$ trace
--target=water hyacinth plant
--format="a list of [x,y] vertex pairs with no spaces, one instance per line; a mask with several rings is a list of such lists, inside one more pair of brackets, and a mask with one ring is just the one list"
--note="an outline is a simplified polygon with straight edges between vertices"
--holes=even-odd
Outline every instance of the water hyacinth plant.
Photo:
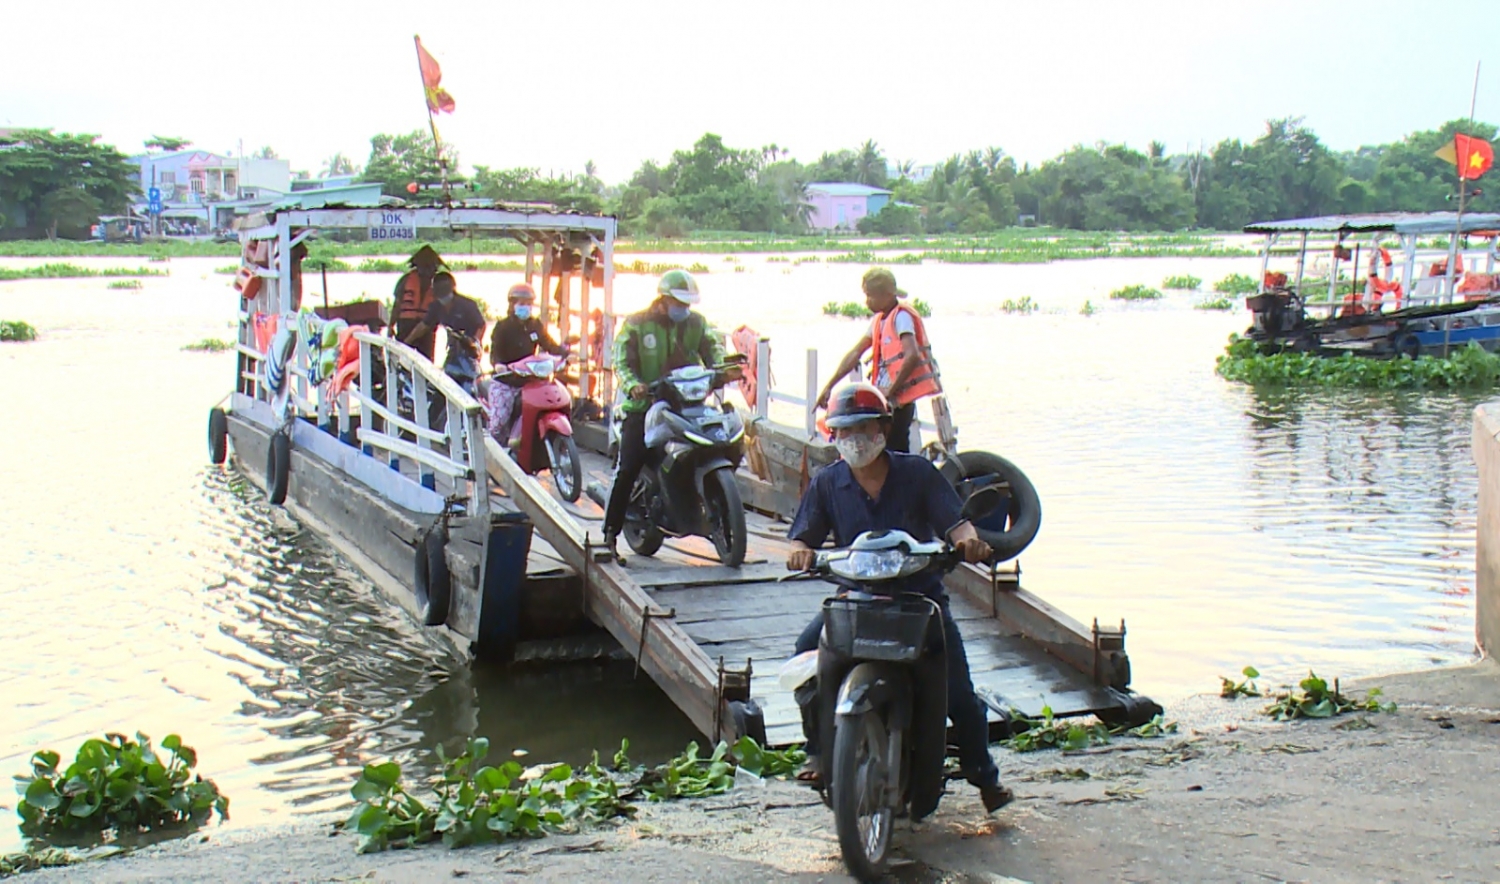
[[1163,281],[1161,287],[1168,290],[1197,290],[1203,281],[1199,278],[1188,274],[1183,275],[1174,275],[1166,277]]
[[1145,300],[1155,300],[1163,297],[1161,291],[1142,285],[1137,284],[1123,287],[1112,291],[1109,297],[1114,300],[1134,301]]
[[1255,293],[1259,289],[1255,279],[1247,275],[1238,273],[1232,273],[1215,283],[1213,287],[1215,292],[1232,295]]
[[166,756],[157,753],[148,737],[138,732],[133,740],[122,734],[113,733],[83,742],[74,761],[64,770],[57,769],[62,757],[51,749],[37,752],[31,757],[32,774],[17,777],[17,791],[22,797],[17,807],[24,831],[38,833],[58,831],[144,831],[207,821],[215,814],[227,820],[229,801],[212,781],[191,773],[197,762],[197,753],[173,733],[160,742]]
[[37,336],[36,328],[23,321],[13,320],[0,320],[0,342],[27,342],[35,340]]

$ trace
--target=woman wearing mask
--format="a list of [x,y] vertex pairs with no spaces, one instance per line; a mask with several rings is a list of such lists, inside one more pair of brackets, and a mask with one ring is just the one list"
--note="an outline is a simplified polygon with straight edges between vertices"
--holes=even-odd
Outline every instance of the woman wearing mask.
[[511,412],[525,379],[504,374],[505,366],[543,351],[558,357],[566,355],[566,348],[556,343],[550,336],[545,325],[537,315],[534,290],[527,283],[518,283],[507,292],[508,314],[494,325],[490,345],[490,358],[496,374],[489,388],[490,419],[489,432],[503,444],[507,441],[500,436],[510,426]]

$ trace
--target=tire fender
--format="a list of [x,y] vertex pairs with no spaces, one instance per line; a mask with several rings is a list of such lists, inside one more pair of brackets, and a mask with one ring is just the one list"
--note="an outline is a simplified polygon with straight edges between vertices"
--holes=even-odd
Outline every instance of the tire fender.
[[274,505],[284,505],[289,487],[289,475],[291,455],[291,440],[287,432],[275,432],[269,440],[266,479],[266,483],[269,502]]
[[565,411],[551,411],[543,414],[538,420],[537,433],[539,437],[544,438],[549,431],[554,431],[564,436],[573,436],[573,431],[570,420]]
[[446,561],[447,530],[445,526],[438,524],[429,529],[416,544],[414,559],[415,570],[414,589],[420,617],[424,625],[435,626],[445,623],[449,607],[451,592],[451,577]]
[[705,492],[705,481],[708,475],[719,469],[728,469],[733,470],[733,464],[724,457],[714,457],[699,465],[694,472],[694,485],[701,499]]
[[991,561],[996,564],[1016,557],[1034,540],[1040,528],[1042,513],[1040,500],[1034,486],[1022,471],[1009,460],[989,452],[967,451],[956,455],[964,477],[994,475],[998,481],[1008,482],[1010,486],[1009,525],[1003,532],[976,528],[978,535],[995,551]]
[[208,426],[208,439],[210,460],[213,465],[223,465],[227,458],[227,444],[228,430],[227,415],[223,408],[215,407],[210,410]]
[[867,713],[893,699],[898,691],[895,680],[889,677],[883,666],[865,661],[853,667],[840,686],[834,710],[835,716],[846,716]]

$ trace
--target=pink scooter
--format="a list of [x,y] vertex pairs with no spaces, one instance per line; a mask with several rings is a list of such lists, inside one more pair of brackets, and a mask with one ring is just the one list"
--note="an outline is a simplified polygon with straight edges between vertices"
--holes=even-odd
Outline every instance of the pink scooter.
[[[582,488],[581,463],[570,420],[572,401],[569,390],[555,377],[567,358],[543,354],[537,354],[507,365],[496,371],[492,384],[520,378],[525,381],[520,390],[519,407],[513,407],[512,428],[519,419],[519,445],[514,454],[518,463],[530,476],[549,468],[560,496],[568,502],[577,502]],[[514,430],[504,438],[516,435]]]

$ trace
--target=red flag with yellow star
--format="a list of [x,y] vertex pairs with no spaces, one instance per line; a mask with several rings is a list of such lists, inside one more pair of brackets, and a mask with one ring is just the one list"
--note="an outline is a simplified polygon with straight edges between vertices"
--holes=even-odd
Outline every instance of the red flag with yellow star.
[[421,43],[419,36],[415,38],[420,70],[429,110],[434,113],[444,112],[451,113],[455,110],[456,104],[453,98],[441,85],[441,70],[439,64],[425,49]]
[[1478,179],[1490,169],[1494,162],[1494,152],[1492,147],[1487,141],[1462,134],[1455,134],[1454,141],[1455,162],[1459,177],[1466,180]]

